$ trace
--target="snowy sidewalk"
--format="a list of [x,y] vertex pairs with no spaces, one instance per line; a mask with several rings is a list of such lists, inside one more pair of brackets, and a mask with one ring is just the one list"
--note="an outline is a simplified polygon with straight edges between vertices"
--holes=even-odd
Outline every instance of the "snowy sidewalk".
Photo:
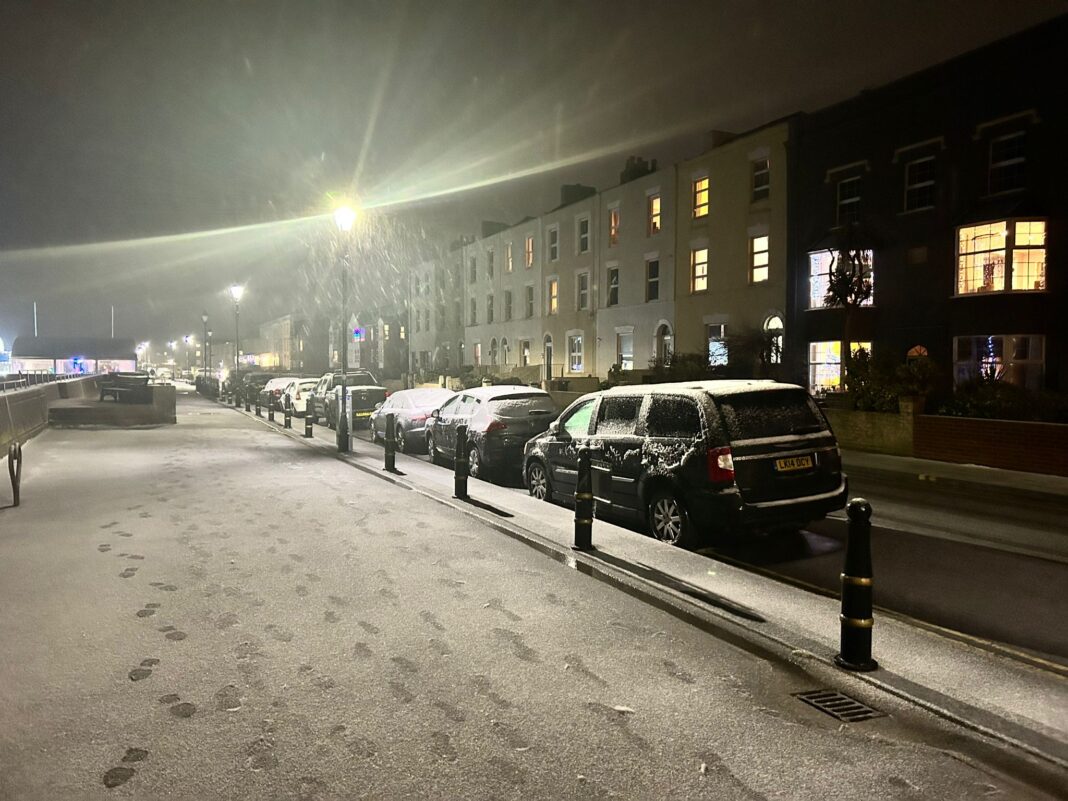
[[[572,553],[573,511],[537,500],[509,488],[470,478],[470,498],[477,503],[463,503],[452,498],[453,471],[398,453],[396,477],[382,472],[383,449],[356,438],[346,460],[466,510],[491,523],[548,546],[592,570],[607,575],[625,572],[636,582],[654,584],[674,597],[678,606],[698,608],[736,636],[739,632],[790,659],[814,658],[829,665],[838,649],[839,602],[700,555],[672,547],[618,526],[597,519],[592,535],[596,551],[589,555]],[[914,625],[888,614],[876,615],[873,651],[881,669],[855,677],[917,703],[971,729],[989,734],[1068,768],[1068,677],[1055,670],[1046,670]],[[303,443],[335,455],[332,443],[322,436]],[[712,604],[699,600],[702,593],[711,596]],[[296,429],[288,434],[299,439]]]

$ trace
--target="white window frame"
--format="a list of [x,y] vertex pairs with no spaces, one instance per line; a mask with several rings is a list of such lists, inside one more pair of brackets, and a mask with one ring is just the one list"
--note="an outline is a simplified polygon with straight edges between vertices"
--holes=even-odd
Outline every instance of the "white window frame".
[[[750,263],[749,278],[750,284],[767,283],[770,278],[770,236],[767,232],[759,234],[752,234],[748,237],[749,243],[749,259]],[[764,249],[757,249],[762,244]]]
[[[809,262],[809,272],[808,276],[809,286],[809,310],[830,308],[825,304],[824,300],[829,282],[832,261],[837,258],[837,254],[828,250],[813,251],[808,254]],[[874,305],[874,275],[875,271],[874,254],[873,250],[866,250],[870,271],[869,279],[873,288],[871,295],[861,305],[865,307],[870,307]],[[815,272],[818,265],[820,272]],[[818,278],[814,283],[813,278]]]
[[469,325],[472,326],[478,325],[477,304],[477,299],[471,296],[469,304]]
[[[581,311],[590,309],[590,274],[587,270],[576,274],[576,308]],[[585,279],[585,288],[583,288],[583,279]]]
[[525,319],[531,319],[535,316],[536,308],[536,295],[533,284],[526,284],[524,288]]
[[510,241],[506,243],[505,250],[505,268],[507,273],[511,273],[514,269],[513,248],[513,242]]
[[[589,215],[583,215],[575,218],[576,250],[576,254],[584,254],[590,251],[591,224]],[[582,233],[582,223],[586,223],[586,229],[585,234]]]
[[[709,275],[709,249],[707,244],[700,245],[691,245],[690,252],[690,290],[691,294],[700,294],[708,291]],[[697,253],[704,252],[704,259],[702,263],[697,260]],[[698,264],[703,264],[703,272],[699,275],[697,270]],[[703,286],[698,286],[698,281],[703,281]]]
[[[645,257],[645,302],[656,302],[662,300],[660,291],[661,277],[661,261],[659,255],[653,255]],[[657,265],[657,275],[655,279],[650,276],[650,265],[654,263]],[[657,297],[653,298],[650,297],[650,287],[655,284],[657,291]]]
[[494,323],[494,295],[491,293],[487,295],[486,302],[486,325]]
[[557,223],[546,228],[546,240],[548,259],[549,262],[555,262],[559,261],[560,251],[560,242],[559,227]]
[[933,176],[928,180],[913,182],[910,175],[911,169],[917,165],[924,164],[937,161],[935,156],[926,156],[911,160],[905,164],[904,173],[904,191],[903,210],[907,213],[929,210],[935,208],[934,197],[932,193],[932,202],[922,206],[910,206],[910,192],[928,187],[934,187],[937,183]]
[[533,233],[529,233],[525,235],[524,242],[524,265],[525,269],[532,269],[534,262],[534,240],[535,238]]
[[663,199],[659,188],[654,188],[646,191],[646,236],[651,237],[659,235],[663,230]]
[[[620,305],[621,284],[620,267],[617,265],[610,265],[606,267],[606,290],[605,297],[606,307],[614,307]],[[615,302],[612,301],[612,291],[614,287],[615,291]],[[615,279],[615,283],[613,287],[613,275]]]
[[547,316],[553,316],[559,313],[559,276],[551,276],[546,278],[546,312]]
[[573,373],[585,373],[584,348],[584,332],[568,332],[566,339],[568,350],[568,372]]
[[486,269],[487,277],[492,278],[494,277],[494,268],[495,270],[494,258],[495,254],[493,248],[488,248],[486,251]]
[[[767,155],[762,157],[756,158],[751,161],[751,188],[750,203],[766,200],[770,197],[770,159]],[[764,182],[758,186],[758,178],[762,176],[765,178]],[[762,193],[758,198],[758,192]],[[759,165],[763,165],[762,169]]]
[[1026,155],[1018,156],[994,162],[994,148],[996,144],[1014,139],[1023,139],[1026,144],[1026,130],[1018,130],[1010,133],[991,138],[988,147],[988,194],[992,196],[1015,193],[1024,190],[1025,186],[1016,187],[994,191],[992,184],[995,170],[1011,167],[1020,164],[1026,165]]
[[[693,177],[691,181],[691,206],[693,219],[703,219],[709,215],[710,205],[710,177],[706,172]],[[702,192],[704,197],[703,203],[699,202]],[[704,185],[703,188],[699,186],[703,181]]]
[[[956,229],[957,257],[955,297],[966,297],[1017,292],[1024,293],[1044,292],[1048,290],[1048,220],[1044,218],[1008,218],[961,226]],[[977,289],[961,292],[962,266],[966,258],[1001,253],[1002,265],[1001,286],[993,286],[989,289]],[[1025,253],[1039,252],[1043,252],[1042,287],[1016,287],[1016,261]],[[986,235],[998,238],[997,230],[1000,226],[1003,247],[961,252],[962,232],[987,228]],[[1023,243],[1018,245],[1019,224],[1043,224],[1042,244]],[[990,262],[996,268],[997,263]]]
[[513,316],[513,295],[511,290],[504,290],[504,300],[503,307],[504,321],[511,321]]

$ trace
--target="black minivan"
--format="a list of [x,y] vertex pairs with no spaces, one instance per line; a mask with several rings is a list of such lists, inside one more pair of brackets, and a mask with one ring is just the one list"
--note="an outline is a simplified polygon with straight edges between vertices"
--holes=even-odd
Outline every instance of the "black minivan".
[[795,530],[844,506],[848,490],[837,442],[821,411],[803,387],[771,381],[749,380],[713,380],[690,382],[618,387],[586,395],[573,402],[546,431],[526,444],[523,476],[530,495],[547,500],[573,501],[579,446],[590,447],[593,488],[598,514],[620,516],[643,522],[657,539],[690,546],[709,536],[739,529]]

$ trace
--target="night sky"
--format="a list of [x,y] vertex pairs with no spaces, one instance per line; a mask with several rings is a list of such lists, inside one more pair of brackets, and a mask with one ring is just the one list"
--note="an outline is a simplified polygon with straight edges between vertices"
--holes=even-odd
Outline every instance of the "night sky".
[[[376,230],[391,253],[411,253],[446,234],[475,233],[481,218],[512,222],[556,206],[560,183],[614,184],[626,155],[636,153],[667,162],[698,152],[707,129],[744,130],[798,110],[813,110],[1067,11],[1061,0],[877,2],[742,1],[726,2],[449,2],[180,2],[0,2],[0,338],[32,333],[32,301],[39,303],[41,335],[108,335],[111,304],[116,306],[117,336],[159,341],[201,331],[200,313],[206,310],[221,333],[233,322],[223,291],[233,280],[248,283],[242,318],[249,325],[292,309],[296,287],[326,293],[307,278],[325,257],[330,228],[321,221],[280,224],[325,211],[332,193],[357,193],[367,206],[379,206]],[[261,223],[266,225],[233,234],[189,237],[184,234]]]

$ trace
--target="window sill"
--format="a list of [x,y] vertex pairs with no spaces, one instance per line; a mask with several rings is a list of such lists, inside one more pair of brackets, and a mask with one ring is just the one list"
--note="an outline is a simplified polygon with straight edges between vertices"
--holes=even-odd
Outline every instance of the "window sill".
[[896,216],[900,217],[909,216],[920,213],[935,210],[936,206],[931,205],[914,209],[910,209],[899,211]]
[[1006,290],[996,290],[966,293],[955,293],[950,296],[951,299],[981,297],[1019,295],[1044,295],[1049,294],[1049,288],[1045,289],[1023,290],[1020,289]]
[[[842,306],[822,306],[818,307],[810,307],[804,310],[807,312],[825,312],[842,311],[846,308]],[[860,310],[865,310],[877,308],[876,304],[868,304],[857,307]]]

